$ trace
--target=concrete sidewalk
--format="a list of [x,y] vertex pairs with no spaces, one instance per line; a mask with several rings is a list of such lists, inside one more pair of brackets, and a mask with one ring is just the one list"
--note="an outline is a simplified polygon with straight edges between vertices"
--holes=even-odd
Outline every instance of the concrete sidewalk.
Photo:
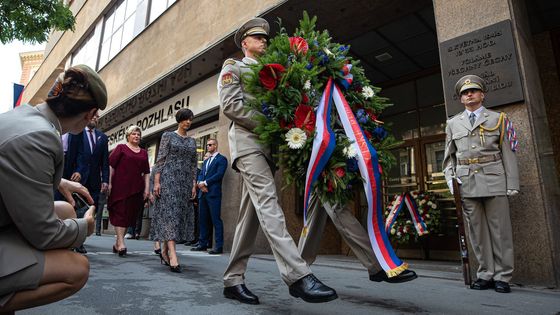
[[246,278],[247,285],[260,299],[261,305],[247,305],[222,297],[222,275],[228,261],[228,254],[214,256],[203,253],[190,251],[190,247],[178,245],[179,262],[186,268],[182,274],[171,273],[168,267],[160,264],[158,257],[154,255],[151,242],[140,240],[128,240],[127,244],[130,255],[122,259],[111,252],[114,236],[91,237],[86,241],[91,268],[89,280],[85,287],[75,295],[56,303],[20,312],[18,314],[150,314],[375,314],[474,314],[558,314],[560,310],[560,292],[555,290],[513,287],[513,292],[509,294],[500,294],[493,291],[475,291],[464,288],[459,263],[414,261],[409,261],[411,267],[419,274],[419,278],[411,282],[400,284],[377,283],[369,281],[365,270],[353,257],[339,256],[320,256],[312,268],[317,277],[337,290],[340,299],[327,303],[317,304],[306,303],[289,295],[287,286],[282,282],[274,258],[269,255],[255,255],[249,262]]

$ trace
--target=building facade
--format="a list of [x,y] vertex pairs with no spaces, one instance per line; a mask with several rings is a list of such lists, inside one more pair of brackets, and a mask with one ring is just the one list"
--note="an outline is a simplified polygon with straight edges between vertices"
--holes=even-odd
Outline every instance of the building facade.
[[42,51],[31,51],[29,52],[24,52],[20,53],[20,59],[22,71],[20,80],[20,84],[25,86],[31,79],[37,71],[41,65],[43,60],[43,56],[44,52]]
[[[442,171],[446,118],[459,112],[458,100],[453,98],[452,82],[465,73],[480,74],[491,87],[488,106],[506,113],[515,122],[521,148],[518,153],[521,175],[521,194],[510,199],[514,234],[516,267],[513,282],[557,287],[560,283],[560,228],[560,212],[558,184],[560,165],[560,130],[555,123],[559,117],[560,29],[560,6],[553,1],[498,0],[494,1],[392,0],[355,0],[351,2],[271,0],[258,1],[130,0],[76,0],[70,3],[77,21],[75,32],[53,32],[46,49],[44,61],[26,88],[23,100],[33,104],[41,102],[59,72],[73,64],[84,63],[96,69],[107,84],[109,95],[108,108],[101,114],[100,127],[109,135],[111,148],[124,140],[124,130],[132,123],[143,128],[143,145],[148,149],[152,164],[157,154],[159,139],[163,131],[175,128],[174,112],[185,106],[194,111],[195,118],[190,135],[196,137],[201,161],[206,140],[210,137],[218,138],[221,154],[229,155],[227,136],[229,121],[220,111],[216,88],[217,75],[225,58],[241,56],[232,39],[236,29],[253,16],[262,16],[271,23],[273,33],[278,30],[277,19],[290,32],[295,28],[304,10],[318,17],[318,28],[328,30],[336,42],[351,44],[351,54],[361,61],[368,77],[394,105],[385,111],[381,119],[392,126],[392,131],[403,144],[394,151],[398,163],[385,177],[385,197],[408,190],[431,191],[440,195],[443,221],[442,233],[433,236],[420,247],[412,245],[399,248],[397,252],[401,257],[459,260],[453,211],[450,206]],[[240,177],[230,168],[225,175],[222,209],[225,231],[226,250],[231,245],[240,199]],[[301,226],[300,200],[291,188],[286,188],[280,195],[290,233],[297,240]],[[348,254],[348,249],[332,226],[328,226],[323,237],[322,253]],[[361,219],[364,214],[360,192],[356,192],[355,213]],[[255,245],[261,253],[269,250],[266,240],[260,234]],[[277,174],[277,185],[281,188],[281,177]]]

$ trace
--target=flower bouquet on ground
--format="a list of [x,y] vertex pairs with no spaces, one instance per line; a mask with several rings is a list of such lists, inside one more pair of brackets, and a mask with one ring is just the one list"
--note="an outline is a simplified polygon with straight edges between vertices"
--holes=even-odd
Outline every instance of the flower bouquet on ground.
[[[282,26],[276,36],[270,39],[266,53],[258,59],[258,64],[252,65],[252,71],[243,78],[245,90],[255,97],[247,106],[264,114],[254,132],[259,135],[261,142],[274,148],[276,164],[283,169],[283,178],[287,185],[295,184],[300,192],[304,191],[308,166],[312,157],[313,142],[316,132],[317,108],[330,77],[340,89],[367,140],[375,148],[381,169],[387,169],[396,162],[389,150],[396,142],[395,138],[388,133],[382,121],[377,118],[388,105],[388,99],[379,96],[380,89],[371,85],[358,61],[349,56],[349,46],[333,42],[328,32],[315,30],[316,17],[310,18],[305,11],[303,17],[293,36],[288,35]],[[323,202],[344,204],[353,198],[352,184],[362,184],[357,158],[357,151],[351,140],[344,131],[339,116],[332,110],[328,114],[327,128],[332,130],[334,146],[331,154],[311,188]]]
[[[391,203],[387,205],[385,212],[386,224],[386,228],[391,239],[398,244],[408,244],[411,240],[418,241],[420,237],[430,234],[438,234],[440,227],[440,222],[441,210],[438,205],[436,194],[429,192],[423,192],[413,191],[409,193],[395,195]],[[402,197],[406,194],[410,195],[412,202],[408,202]],[[408,207],[408,211],[401,211],[400,207]]]

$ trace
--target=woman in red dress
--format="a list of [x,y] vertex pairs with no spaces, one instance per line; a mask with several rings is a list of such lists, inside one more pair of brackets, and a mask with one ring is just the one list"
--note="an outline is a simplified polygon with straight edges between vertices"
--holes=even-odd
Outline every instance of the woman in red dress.
[[127,143],[118,145],[112,152],[109,158],[110,169],[109,190],[110,193],[108,201],[109,217],[111,223],[115,228],[117,236],[116,243],[113,247],[113,252],[118,253],[121,257],[126,255],[127,251],[124,241],[124,237],[127,227],[136,224],[137,215],[149,194],[149,174],[150,172],[147,151],[139,147],[141,136],[141,129],[137,126],[133,125],[128,128],[126,132]]

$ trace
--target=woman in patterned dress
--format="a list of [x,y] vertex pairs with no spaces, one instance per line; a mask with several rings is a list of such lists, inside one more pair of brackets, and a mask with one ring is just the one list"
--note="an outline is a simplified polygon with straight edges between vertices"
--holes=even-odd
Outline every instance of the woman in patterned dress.
[[196,196],[196,184],[197,156],[195,139],[187,135],[187,131],[191,125],[194,114],[191,110],[184,108],[177,111],[176,118],[178,125],[177,130],[172,132],[166,132],[162,135],[158,157],[153,169],[154,175],[154,182],[153,193],[156,198],[155,202],[150,234],[150,239],[154,241],[161,241],[163,244],[161,260],[169,265],[172,272],[182,272],[176,253],[176,242],[183,240],[189,241],[194,239],[194,211],[192,203],[188,201]]

